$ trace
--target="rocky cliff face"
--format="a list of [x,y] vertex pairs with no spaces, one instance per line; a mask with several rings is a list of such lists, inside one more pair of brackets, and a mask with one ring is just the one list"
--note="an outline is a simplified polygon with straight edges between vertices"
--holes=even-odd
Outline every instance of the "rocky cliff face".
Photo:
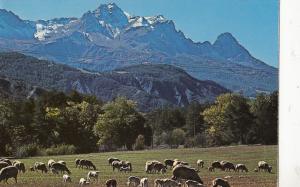
[[[140,110],[147,111],[164,105],[185,106],[191,102],[196,101],[202,103],[213,101],[218,95],[230,91],[212,81],[201,81],[191,76],[181,69],[170,65],[160,64],[146,64],[133,66],[102,73],[73,68],[65,65],[61,65],[27,56],[17,53],[0,53],[0,75],[9,79],[16,79],[22,81],[24,87],[28,87],[20,97],[27,97],[33,94],[34,88],[39,88],[60,90],[66,92],[73,90],[86,94],[92,94],[105,101],[109,101],[119,96],[124,96],[130,99],[137,101]],[[15,89],[11,90],[9,85],[3,84],[2,90],[13,93]]]

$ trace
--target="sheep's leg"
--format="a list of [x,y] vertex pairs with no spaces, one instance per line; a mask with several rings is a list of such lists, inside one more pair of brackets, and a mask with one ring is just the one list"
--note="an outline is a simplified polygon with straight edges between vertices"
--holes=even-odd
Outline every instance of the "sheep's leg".
[[15,183],[17,183],[17,175],[15,178]]

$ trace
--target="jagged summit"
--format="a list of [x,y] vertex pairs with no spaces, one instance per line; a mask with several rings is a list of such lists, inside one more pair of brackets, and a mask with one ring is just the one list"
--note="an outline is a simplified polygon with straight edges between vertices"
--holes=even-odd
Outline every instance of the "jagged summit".
[[98,19],[105,22],[105,23],[110,25],[111,27],[115,29],[118,28],[123,28],[128,25],[128,18],[124,11],[118,7],[115,3],[110,3],[108,4],[102,4],[95,10],[93,12]]
[[229,89],[238,91],[243,90],[250,96],[258,90],[272,91],[278,88],[277,82],[278,70],[253,57],[247,49],[230,33],[224,33],[219,36],[213,44],[206,42],[196,42],[186,37],[184,33],[180,31],[172,20],[167,19],[162,15],[151,16],[131,15],[125,12],[114,3],[110,3],[101,5],[94,10],[85,12],[80,18],[59,18],[50,20],[28,21],[22,20],[12,13],[5,10],[0,10],[0,51],[11,50],[23,52],[41,58],[55,61],[61,63],[94,71],[105,71],[132,65],[148,63],[153,64],[161,63],[175,65],[181,67],[189,73],[198,78],[202,79],[215,81],[225,86]]

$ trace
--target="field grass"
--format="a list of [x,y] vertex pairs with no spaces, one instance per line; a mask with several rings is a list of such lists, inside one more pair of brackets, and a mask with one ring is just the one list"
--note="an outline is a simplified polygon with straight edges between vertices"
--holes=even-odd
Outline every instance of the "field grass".
[[[277,186],[277,158],[278,146],[233,146],[231,147],[205,148],[151,150],[141,151],[119,152],[99,153],[76,155],[57,156],[45,157],[36,157],[25,159],[18,159],[23,162],[24,162],[27,168],[32,165],[37,161],[41,161],[47,164],[49,159],[60,160],[64,160],[71,171],[72,183],[67,185],[63,184],[61,175],[43,174],[36,172],[32,172],[28,171],[24,174],[19,174],[18,183],[19,184],[15,185],[12,179],[8,180],[11,186],[37,186],[78,186],[78,182],[81,177],[86,177],[88,170],[75,168],[74,160],[77,158],[88,159],[92,161],[100,172],[100,179],[98,184],[93,183],[91,186],[104,186],[105,181],[110,178],[116,178],[119,187],[125,186],[128,176],[132,175],[140,177],[147,177],[150,181],[151,186],[153,186],[153,180],[157,178],[167,178],[172,176],[171,170],[168,170],[166,174],[146,174],[144,170],[145,162],[148,160],[158,160],[162,162],[165,158],[173,159],[177,158],[189,163],[194,167],[196,167],[196,160],[201,159],[205,161],[205,167],[199,171],[199,175],[204,182],[205,186],[211,186],[211,182],[214,178],[219,177],[232,176],[232,178],[227,179],[233,187],[241,186],[246,187],[272,187]],[[250,171],[248,173],[226,172],[223,171],[209,172],[206,167],[214,160],[226,160],[235,163],[244,163]],[[132,162],[134,172],[128,173],[113,172],[111,166],[108,165],[107,158],[112,156]],[[252,172],[259,160],[264,160],[273,166],[273,173],[257,172]],[[0,186],[9,186],[1,182]]]

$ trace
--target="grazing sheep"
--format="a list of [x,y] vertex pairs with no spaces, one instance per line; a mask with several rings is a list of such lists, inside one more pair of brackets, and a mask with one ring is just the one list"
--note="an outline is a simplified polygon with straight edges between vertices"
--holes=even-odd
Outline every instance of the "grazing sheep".
[[91,181],[91,179],[96,180],[98,182],[99,173],[101,172],[97,171],[89,171],[87,175],[87,180]]
[[154,163],[153,168],[154,173],[158,173],[159,172],[163,174],[165,173],[167,168],[166,167],[166,166],[161,163]]
[[227,180],[221,179],[222,178],[217,178],[212,181],[213,187],[219,187],[217,186],[224,187],[230,187],[230,186]]
[[47,163],[49,170],[50,168],[52,165],[52,164],[56,163],[55,160],[51,159],[48,161],[48,165]]
[[183,165],[179,165],[174,168],[173,169],[173,174],[172,179],[175,180],[183,179],[186,180],[193,180],[198,182],[202,184],[203,184],[203,182],[199,176],[196,170],[192,168],[191,168]]
[[157,163],[161,163],[159,161],[153,160],[151,161],[147,161],[145,165],[145,169],[146,173],[152,173],[154,170],[154,165]]
[[106,181],[106,187],[117,187],[117,181],[114,179],[110,179]]
[[129,168],[130,170],[128,171],[132,171],[132,166],[131,162],[127,161],[122,161],[122,166],[125,167]]
[[75,166],[76,168],[79,167],[80,159],[75,159]]
[[14,161],[13,163],[13,167],[14,165],[18,170],[20,172],[25,173],[26,168],[25,170],[25,164],[19,161]]
[[63,176],[63,182],[67,183],[68,182],[72,182],[71,179],[71,177],[69,175],[65,174]]
[[229,162],[226,162],[222,164],[222,166],[223,170],[227,171],[231,171],[231,170],[235,171],[235,165],[233,163]]
[[33,165],[32,168],[31,166],[29,170],[31,171],[35,171]]
[[122,166],[123,165],[121,161],[113,161],[111,165],[112,165],[113,170],[114,172],[116,168],[119,172],[120,170],[120,169]]
[[91,162],[93,161],[81,159],[79,162],[79,167],[81,168],[86,167],[86,169],[90,169],[93,168],[93,170],[96,170],[96,166]]
[[48,169],[50,170],[50,173],[57,175],[59,174],[59,171],[53,168]]
[[224,165],[225,165],[229,162],[227,161],[221,161],[220,163],[222,167],[221,170],[225,171],[223,170],[225,170]]
[[124,173],[129,172],[131,171],[130,167],[121,166],[119,171],[122,172],[126,172]]
[[197,160],[197,162],[196,162],[199,170],[200,166],[202,169],[204,166],[204,161],[202,160]]
[[209,166],[208,169],[208,171],[212,172],[215,171],[213,167],[211,166]]
[[6,162],[0,161],[0,169],[4,168],[5,167],[9,166],[10,165]]
[[67,172],[69,174],[71,174],[70,170],[67,168],[68,167],[63,164],[59,163],[55,163],[53,164],[52,164],[51,168],[55,169],[56,170],[62,172],[60,173]]
[[270,174],[272,170],[272,166],[270,166],[267,162],[263,161],[259,161],[258,164],[258,171],[261,171],[262,170],[266,172],[267,170]]
[[243,164],[237,164],[235,167],[237,172],[241,171],[244,172],[244,171],[247,172],[248,172],[248,171],[247,167]]
[[43,172],[41,173],[47,173],[48,171],[48,170],[45,163],[41,162],[36,162],[34,165],[34,169],[35,171],[39,171],[39,170]]
[[211,163],[211,167],[212,167],[214,171],[216,167],[217,168],[223,170],[223,168],[220,162],[219,161],[215,161]]
[[116,169],[119,171],[121,170],[122,167],[122,171],[132,171],[132,166],[130,162],[126,161],[113,161],[111,165],[112,165],[113,171]]
[[140,181],[140,185],[138,186],[143,187],[148,187],[149,185],[148,178],[142,178]]
[[81,186],[89,185],[89,182],[84,178],[80,178],[79,183],[80,187]]
[[2,162],[6,162],[10,167],[12,164],[12,163],[9,159],[1,158],[0,161]]
[[128,176],[127,186],[130,187],[137,187],[140,183],[140,178],[139,178],[135,176],[130,176],[129,178]]
[[5,181],[7,184],[7,180],[10,178],[14,178],[15,179],[15,183],[17,183],[17,181],[18,169],[14,166],[8,166],[6,167],[1,169],[0,172],[0,183],[2,180],[6,180]]
[[169,159],[165,159],[164,162],[167,169],[169,165],[171,169],[173,166],[174,160]]
[[56,163],[58,163],[62,164],[66,166],[67,165],[65,161],[61,160]]
[[108,158],[108,161],[109,165],[112,165],[112,162],[115,161],[122,161],[120,159],[112,157]]
[[185,186],[188,187],[204,187],[202,183],[201,185],[199,182],[191,180],[187,180],[186,182],[185,180]]

